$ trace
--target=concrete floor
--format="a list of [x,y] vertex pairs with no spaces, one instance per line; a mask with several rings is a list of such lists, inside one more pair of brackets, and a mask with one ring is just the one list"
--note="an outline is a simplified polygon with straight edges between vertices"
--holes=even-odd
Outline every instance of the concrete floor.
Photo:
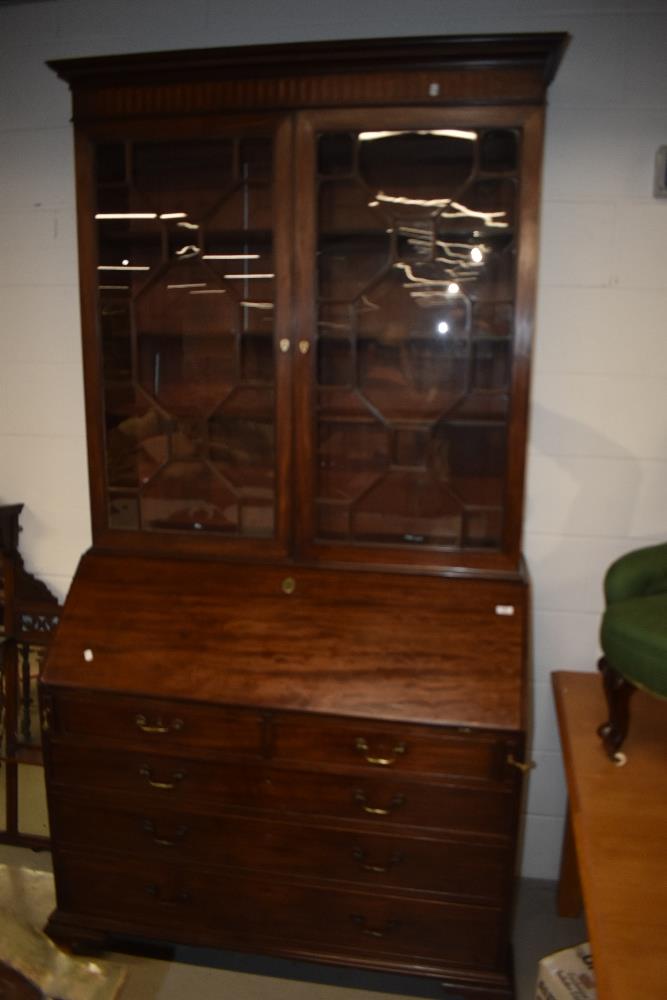
[[[127,968],[127,978],[119,1000],[183,1000],[192,996],[199,1000],[394,1000],[398,997],[444,998],[438,981],[359,971],[203,949],[178,948],[174,961],[123,954],[109,954],[106,958]],[[514,936],[517,989],[516,1000],[534,1000],[537,964],[541,956],[587,939],[584,921],[558,919],[555,910],[555,883],[523,879],[520,887]],[[0,880],[0,901],[3,907],[17,905],[38,927],[43,924],[54,903],[49,854],[0,846],[0,865],[4,865],[4,899]]]

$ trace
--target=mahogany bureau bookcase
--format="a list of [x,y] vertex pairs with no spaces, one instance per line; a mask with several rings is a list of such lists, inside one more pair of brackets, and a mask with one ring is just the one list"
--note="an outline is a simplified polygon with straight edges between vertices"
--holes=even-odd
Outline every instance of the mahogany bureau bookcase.
[[131,937],[219,947],[438,977],[451,997],[486,1000],[513,996],[509,943],[525,742],[527,583],[520,552],[526,428],[545,93],[567,41],[561,34],[300,44],[68,60],[51,64],[73,91],[93,547],[80,561],[43,679],[42,699],[57,905],[48,927],[53,937],[83,946]]

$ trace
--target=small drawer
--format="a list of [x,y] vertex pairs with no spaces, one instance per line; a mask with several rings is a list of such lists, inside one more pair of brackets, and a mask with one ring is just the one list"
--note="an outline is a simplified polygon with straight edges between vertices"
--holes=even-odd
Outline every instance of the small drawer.
[[311,762],[335,768],[350,767],[380,771],[397,771],[475,781],[496,782],[511,778],[505,760],[517,745],[511,734],[499,734],[462,728],[442,728],[396,723],[381,723],[374,720],[287,715],[274,719],[272,731],[272,755],[274,759],[302,765]]
[[325,888],[248,876],[233,876],[202,868],[187,868],[155,862],[127,863],[114,866],[112,879],[105,861],[82,855],[61,854],[57,860],[60,910],[90,915],[92,923],[119,925],[128,933],[146,933],[174,940],[194,940],[222,948],[271,946],[279,951],[318,949],[332,955],[400,956],[494,971],[503,960],[504,944],[501,911],[494,908],[374,893],[348,888]]
[[342,881],[374,887],[434,893],[500,904],[504,898],[511,861],[508,849],[494,844],[375,832],[364,829],[344,829],[236,815],[222,817],[190,814],[122,800],[107,801],[88,798],[84,801],[57,797],[51,808],[53,836],[60,847],[86,849],[95,844],[96,850],[182,863],[199,862],[212,867],[261,872],[314,880]]
[[260,756],[262,744],[262,720],[258,712],[204,704],[145,698],[139,696],[91,695],[75,692],[56,692],[53,707],[53,733],[59,737],[93,738],[98,742],[116,742],[140,746],[158,752],[180,747],[210,749],[237,754]]

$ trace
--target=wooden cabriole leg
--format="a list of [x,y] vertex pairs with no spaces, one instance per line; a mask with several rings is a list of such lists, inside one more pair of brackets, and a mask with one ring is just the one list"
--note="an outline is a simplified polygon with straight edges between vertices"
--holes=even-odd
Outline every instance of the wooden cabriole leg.
[[608,721],[599,726],[597,731],[603,742],[605,750],[612,761],[620,766],[626,762],[626,756],[619,751],[627,735],[629,724],[629,705],[630,699],[636,688],[612,667],[604,656],[598,661],[598,667],[602,675],[604,690],[608,708]]

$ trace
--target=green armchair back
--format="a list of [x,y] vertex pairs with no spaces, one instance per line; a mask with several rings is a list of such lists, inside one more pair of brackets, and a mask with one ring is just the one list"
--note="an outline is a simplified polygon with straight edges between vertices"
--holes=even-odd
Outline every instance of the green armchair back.
[[616,560],[606,573],[604,584],[606,606],[600,627],[600,639],[603,655],[598,665],[602,672],[609,711],[609,719],[598,730],[609,755],[617,764],[626,761],[620,750],[629,728],[629,700],[634,690],[639,688],[653,695],[667,699],[667,542],[630,552]]

